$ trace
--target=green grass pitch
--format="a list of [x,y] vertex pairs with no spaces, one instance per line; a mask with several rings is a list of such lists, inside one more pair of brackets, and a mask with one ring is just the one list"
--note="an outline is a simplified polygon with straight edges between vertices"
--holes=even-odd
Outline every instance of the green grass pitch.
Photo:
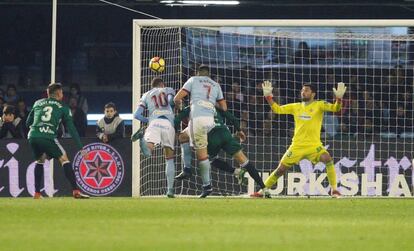
[[331,251],[344,250],[350,251],[389,250],[407,251],[414,250],[414,199],[320,199],[316,198],[306,199],[221,199],[209,198],[204,200],[188,198],[170,199],[96,198],[88,200],[74,200],[70,198],[59,198],[35,200],[27,198],[11,199],[2,198],[0,202],[0,250],[68,250],[72,251],[85,250],[181,250],[267,250],[327,250]]

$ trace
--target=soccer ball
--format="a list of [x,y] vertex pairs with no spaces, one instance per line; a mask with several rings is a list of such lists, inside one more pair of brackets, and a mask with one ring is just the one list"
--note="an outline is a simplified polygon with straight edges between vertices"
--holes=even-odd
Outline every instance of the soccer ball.
[[163,58],[156,56],[151,59],[149,63],[149,67],[153,72],[160,73],[164,71],[165,67],[165,60]]

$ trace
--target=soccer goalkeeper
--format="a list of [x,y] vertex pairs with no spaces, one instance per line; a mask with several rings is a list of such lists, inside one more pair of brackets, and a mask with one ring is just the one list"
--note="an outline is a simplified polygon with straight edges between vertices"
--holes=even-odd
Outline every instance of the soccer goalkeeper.
[[[293,103],[281,106],[274,102],[272,92],[273,88],[271,82],[265,81],[262,85],[264,97],[270,105],[273,112],[277,114],[290,114],[294,116],[295,127],[294,134],[291,145],[285,153],[282,158],[279,165],[264,182],[266,187],[269,188],[276,184],[279,177],[283,176],[287,169],[298,163],[303,159],[308,159],[314,164],[322,161],[326,166],[328,180],[331,187],[331,196],[337,198],[341,196],[337,188],[336,175],[332,158],[326,149],[324,148],[320,139],[320,134],[324,112],[338,112],[341,108],[341,101],[346,90],[345,83],[338,83],[337,89],[333,88],[333,91],[336,97],[336,102],[333,104],[323,101],[315,100],[316,92],[316,86],[309,84],[303,84],[301,92],[302,103]],[[264,193],[262,190],[253,194],[250,196],[257,197],[262,197]]]

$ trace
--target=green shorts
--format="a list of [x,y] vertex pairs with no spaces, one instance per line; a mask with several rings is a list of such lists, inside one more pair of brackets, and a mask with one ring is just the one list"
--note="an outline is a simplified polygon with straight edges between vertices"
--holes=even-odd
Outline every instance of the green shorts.
[[228,154],[232,156],[242,149],[242,148],[239,142],[234,138],[233,137],[229,130],[225,128],[213,128],[208,134],[208,144],[207,148],[208,152],[210,158],[216,157],[222,148],[227,154]]
[[33,153],[33,157],[37,160],[44,154],[46,154],[48,158],[60,158],[65,152],[65,151],[58,141],[57,139],[39,138],[29,138],[29,143],[31,147]]

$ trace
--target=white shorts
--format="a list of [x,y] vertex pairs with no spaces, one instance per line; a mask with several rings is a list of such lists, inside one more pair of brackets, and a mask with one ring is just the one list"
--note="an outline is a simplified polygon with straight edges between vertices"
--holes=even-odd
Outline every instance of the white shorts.
[[152,143],[156,145],[160,145],[164,147],[168,147],[172,149],[174,149],[175,141],[175,130],[170,121],[169,121],[165,119],[156,119],[151,121],[148,127],[145,132],[144,138],[147,142]]
[[208,139],[207,135],[215,126],[214,118],[212,117],[202,116],[204,117],[198,117],[190,119],[188,127],[190,128],[190,145],[191,145],[196,149],[202,149],[207,147],[208,143]]

